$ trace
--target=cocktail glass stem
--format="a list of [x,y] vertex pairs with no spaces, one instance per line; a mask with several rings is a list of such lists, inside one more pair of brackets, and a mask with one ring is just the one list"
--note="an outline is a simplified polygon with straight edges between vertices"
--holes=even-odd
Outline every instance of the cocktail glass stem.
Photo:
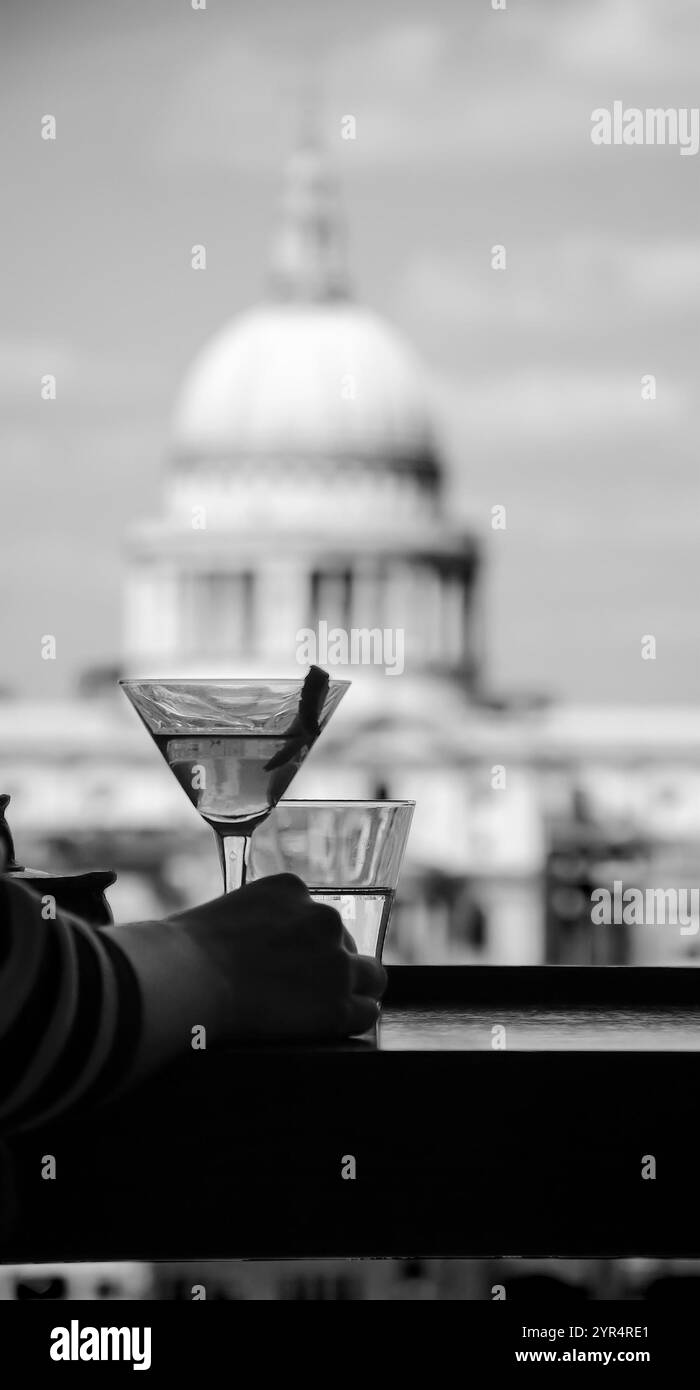
[[231,892],[245,885],[246,879],[246,865],[249,837],[244,835],[223,835],[215,831],[224,882],[224,892]]

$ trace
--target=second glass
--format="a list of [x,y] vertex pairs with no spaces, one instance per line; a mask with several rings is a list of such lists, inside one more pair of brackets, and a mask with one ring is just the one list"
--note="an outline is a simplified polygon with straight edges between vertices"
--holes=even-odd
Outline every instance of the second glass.
[[331,905],[339,912],[360,954],[381,956],[415,804],[408,801],[281,801],[249,842],[246,857],[247,882],[285,871],[301,877],[315,900]]

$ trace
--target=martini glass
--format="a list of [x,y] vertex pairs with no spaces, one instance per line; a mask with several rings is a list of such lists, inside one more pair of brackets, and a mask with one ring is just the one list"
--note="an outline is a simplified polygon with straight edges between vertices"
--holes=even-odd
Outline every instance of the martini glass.
[[220,679],[128,679],[119,682],[193,806],[215,832],[226,892],[245,884],[246,848],[250,836],[276,806],[349,686],[349,681],[329,680],[327,673],[312,665],[304,680]]

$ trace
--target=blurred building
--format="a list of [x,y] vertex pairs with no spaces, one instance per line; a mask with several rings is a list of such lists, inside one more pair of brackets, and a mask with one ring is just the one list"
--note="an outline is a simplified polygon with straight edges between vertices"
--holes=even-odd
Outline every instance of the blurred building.
[[86,1264],[0,1266],[0,1300],[35,1300],[284,1301],[484,1301],[503,1300],[543,1305],[597,1301],[665,1301],[696,1303],[700,1284],[700,1261],[684,1259],[457,1259],[322,1258],[260,1261],[232,1260],[146,1264]]
[[[700,874],[700,714],[694,710],[566,708],[535,700],[489,699],[483,676],[483,638],[478,589],[481,542],[452,524],[429,394],[419,362],[392,329],[353,299],[343,251],[344,235],[333,182],[318,149],[306,144],[289,160],[266,300],[222,329],[198,356],[178,396],[162,516],[134,526],[128,542],[124,674],[301,675],[300,635],[337,629],[389,635],[370,661],[343,666],[319,649],[318,662],[353,681],[353,689],[294,783],[294,796],[407,797],[418,802],[397,910],[388,942],[388,959],[515,962],[695,958],[695,939],[655,929],[596,942],[586,930],[592,824],[598,864],[606,859],[606,847],[644,841],[646,858],[635,870],[678,885]],[[212,841],[116,688],[114,671],[87,674],[77,698],[59,704],[0,701],[0,790],[12,794],[10,813],[21,857],[42,867],[114,866],[120,877],[110,895],[117,919],[146,916],[210,896],[220,880]],[[582,793],[588,797],[588,827],[575,814]]]
[[477,547],[473,537],[456,532],[444,512],[442,469],[422,373],[409,348],[376,316],[353,301],[343,268],[342,232],[333,189],[320,152],[308,146],[290,159],[267,301],[224,327],[197,357],[179,396],[163,518],[136,527],[132,535],[126,637],[128,663],[142,670],[288,674],[298,664],[297,635],[302,629],[401,629],[405,634],[405,675],[399,682],[368,666],[346,673],[368,686],[361,717],[371,723],[380,717],[399,727],[410,705],[426,726],[439,724],[446,696],[457,713],[455,694],[474,687],[479,665],[475,611]]

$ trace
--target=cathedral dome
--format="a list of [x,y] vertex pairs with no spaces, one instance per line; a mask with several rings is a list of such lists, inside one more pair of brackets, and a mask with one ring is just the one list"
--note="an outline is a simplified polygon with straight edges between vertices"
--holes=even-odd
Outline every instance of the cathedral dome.
[[371,311],[339,299],[282,300],[252,310],[225,326],[201,351],[184,383],[175,422],[176,453],[193,458],[316,457],[370,459],[396,466],[426,459],[432,452],[432,432],[425,385],[419,365],[401,339]]
[[187,466],[295,462],[341,464],[347,462],[435,478],[437,474],[425,380],[411,350],[379,317],[351,301],[345,268],[344,234],[334,182],[319,146],[308,140],[291,155],[286,168],[279,228],[274,243],[266,302],[228,323],[202,350],[185,379],[174,423],[174,457]]

